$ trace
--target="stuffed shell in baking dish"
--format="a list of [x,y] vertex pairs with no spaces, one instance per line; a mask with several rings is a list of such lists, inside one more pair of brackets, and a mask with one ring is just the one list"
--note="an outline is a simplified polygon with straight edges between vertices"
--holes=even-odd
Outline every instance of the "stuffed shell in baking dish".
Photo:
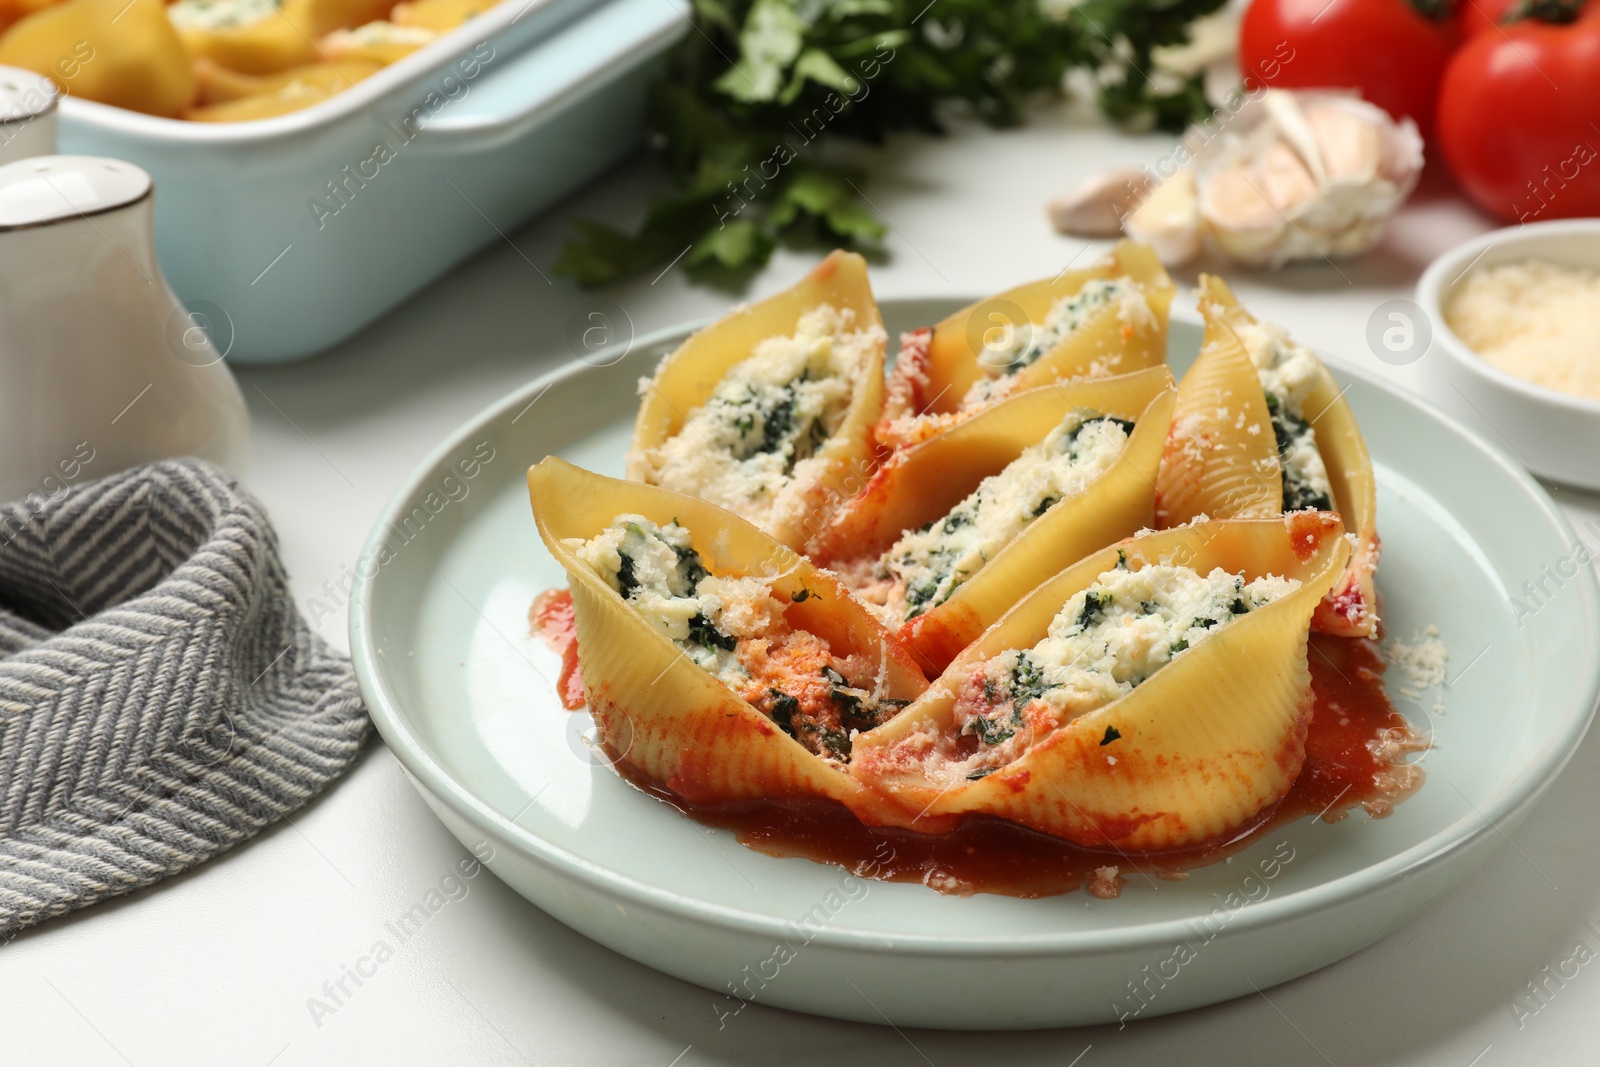
[[[39,72],[74,96],[153,115],[205,122],[234,122],[271,118],[307,108],[334,96],[493,7],[496,0],[126,0],[19,0],[0,4],[0,63]],[[485,41],[457,66],[471,79],[494,51]]]
[[1206,325],[1201,355],[1180,384],[1172,426],[1157,482],[1156,509],[1158,525],[1176,525],[1202,514],[1214,518],[1269,516],[1308,508],[1339,511],[1355,542],[1350,564],[1316,612],[1317,630],[1346,637],[1374,637],[1379,623],[1375,576],[1380,548],[1376,526],[1376,487],[1368,448],[1342,391],[1319,359],[1276,326],[1255,320],[1218,277],[1201,275],[1200,306]]

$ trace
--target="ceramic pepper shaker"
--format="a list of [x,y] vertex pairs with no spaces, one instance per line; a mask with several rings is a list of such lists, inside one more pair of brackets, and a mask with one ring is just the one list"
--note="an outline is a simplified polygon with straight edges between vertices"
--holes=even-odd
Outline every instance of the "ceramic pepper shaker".
[[53,82],[37,73],[7,66],[0,66],[0,165],[29,157],[52,154],[56,151],[58,94]]
[[154,184],[146,171],[125,162],[92,157],[44,155],[0,166],[0,499],[16,499],[31,493],[51,494],[76,480],[100,477],[151,460],[194,454],[242,474],[248,459],[248,415],[236,382],[212,342],[208,324],[186,311],[166,283],[155,257],[152,233]]

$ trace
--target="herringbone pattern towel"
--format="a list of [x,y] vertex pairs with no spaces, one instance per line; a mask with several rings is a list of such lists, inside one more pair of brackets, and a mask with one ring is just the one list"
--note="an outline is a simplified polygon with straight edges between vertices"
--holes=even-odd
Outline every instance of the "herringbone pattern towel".
[[370,726],[348,660],[312,634],[292,602],[273,532],[260,505],[229,476],[202,462],[185,460],[153,464],[44,498],[0,506],[0,935],[191,868],[302,806],[353,761]]

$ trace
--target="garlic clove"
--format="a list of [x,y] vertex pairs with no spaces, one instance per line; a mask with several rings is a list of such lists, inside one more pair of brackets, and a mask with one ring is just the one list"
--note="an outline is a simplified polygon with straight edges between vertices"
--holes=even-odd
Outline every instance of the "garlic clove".
[[1308,168],[1302,157],[1286,143],[1279,141],[1269,146],[1257,162],[1256,167],[1259,178],[1261,194],[1275,210],[1287,216],[1292,215],[1318,195],[1320,183]]
[[1202,226],[1194,175],[1186,168],[1160,184],[1123,222],[1123,230],[1131,239],[1150,245],[1165,265],[1179,266],[1190,261],[1199,253],[1202,241]]
[[1382,136],[1378,127],[1346,108],[1328,102],[1306,108],[1304,112],[1320,152],[1327,181],[1370,182],[1377,176],[1382,154]]
[[1263,190],[1263,183],[1251,173],[1252,168],[1247,163],[1237,163],[1212,173],[1204,185],[1199,198],[1200,210],[1208,222],[1230,228],[1253,229],[1273,227],[1282,221],[1282,213]]
[[1273,142],[1285,143],[1300,158],[1314,185],[1321,186],[1326,180],[1326,174],[1314,131],[1301,107],[1298,94],[1290,91],[1269,89],[1263,94],[1262,107],[1268,120],[1261,134],[1262,149],[1269,149]]
[[1078,236],[1111,236],[1118,218],[1127,236],[1153,246],[1163,263],[1177,267],[1195,258],[1206,243],[1240,263],[1275,266],[1292,260],[1362,254],[1381,240],[1388,220],[1414,188],[1423,165],[1423,142],[1410,119],[1397,123],[1382,110],[1348,92],[1336,90],[1269,90],[1244,99],[1223,121],[1189,129],[1182,141],[1190,159],[1180,171],[1153,189],[1145,172],[1129,168],[1107,172],[1079,184],[1049,206],[1056,228]]
[[1088,177],[1049,203],[1047,211],[1054,228],[1062,234],[1089,237],[1112,237],[1121,233],[1124,219],[1151,189],[1152,181],[1142,168],[1129,167],[1110,170]]
[[1283,212],[1274,205],[1263,190],[1262,177],[1248,163],[1240,162],[1211,173],[1200,189],[1199,204],[1207,238],[1229,258],[1239,262],[1256,265],[1274,262],[1287,241],[1293,238]]

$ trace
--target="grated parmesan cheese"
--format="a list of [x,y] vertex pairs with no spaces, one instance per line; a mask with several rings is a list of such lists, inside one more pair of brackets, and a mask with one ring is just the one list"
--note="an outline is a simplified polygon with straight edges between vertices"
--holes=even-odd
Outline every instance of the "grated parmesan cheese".
[[1469,347],[1492,366],[1535,385],[1581,397],[1600,400],[1600,271],[1565,266],[1532,258],[1525,261],[1485,267],[1471,273],[1443,310],[1448,327]]
[[[1408,641],[1391,637],[1382,647],[1387,664],[1400,668],[1406,675],[1406,682],[1400,686],[1400,694],[1418,700],[1428,690],[1442,689],[1446,683],[1446,670],[1449,652],[1440,637],[1439,627],[1430,624]],[[1444,706],[1441,698],[1436,700],[1433,711],[1444,711]]]

